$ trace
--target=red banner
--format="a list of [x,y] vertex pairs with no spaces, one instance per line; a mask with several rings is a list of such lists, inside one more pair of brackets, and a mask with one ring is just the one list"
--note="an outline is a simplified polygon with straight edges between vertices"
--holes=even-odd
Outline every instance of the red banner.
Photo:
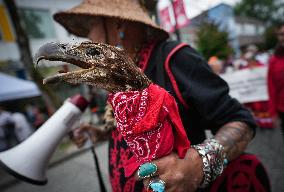
[[171,22],[170,13],[170,6],[169,8],[168,6],[160,10],[159,11],[160,22],[163,29],[164,29],[168,32],[174,32],[175,26],[174,28],[174,24]]
[[186,14],[186,12],[184,2],[183,0],[174,0],[173,3],[173,7],[176,23],[176,29],[179,29],[189,24],[190,21]]

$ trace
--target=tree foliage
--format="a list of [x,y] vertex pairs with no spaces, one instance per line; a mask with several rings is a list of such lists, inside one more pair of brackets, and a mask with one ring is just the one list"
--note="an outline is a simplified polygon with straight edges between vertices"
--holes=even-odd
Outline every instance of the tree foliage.
[[275,29],[276,30],[274,26],[270,26],[268,27],[267,27],[263,35],[264,35],[265,43],[264,41],[263,49],[266,50],[272,49],[275,48],[276,44],[277,46],[277,38],[275,33]]
[[245,16],[255,18],[264,22],[271,25],[271,24],[275,24],[284,21],[284,1],[282,0],[241,0],[234,8],[235,14],[241,16]]
[[18,9],[20,17],[22,18],[24,30],[28,32],[27,35],[31,38],[35,38],[37,39],[44,38],[44,33],[43,33],[41,28],[40,27],[40,23],[42,22],[42,18],[38,15],[32,11],[27,9]]
[[213,23],[203,23],[200,27],[200,28],[197,34],[197,43],[196,41],[198,51],[207,59],[208,59],[212,56],[216,56],[221,59],[225,59],[229,57],[233,52],[233,49],[229,46],[229,42],[228,33],[219,30],[217,25]]

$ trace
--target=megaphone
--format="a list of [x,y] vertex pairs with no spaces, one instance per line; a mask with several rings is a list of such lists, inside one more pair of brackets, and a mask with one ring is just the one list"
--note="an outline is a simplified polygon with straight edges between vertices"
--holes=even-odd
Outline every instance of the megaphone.
[[85,98],[79,95],[77,95],[70,98],[57,110],[55,114],[44,123],[38,130],[22,143],[9,150],[0,153],[0,165],[8,172],[17,178],[30,183],[38,185],[43,185],[47,183],[46,172],[47,167],[49,161],[51,157],[58,145],[61,140],[72,127],[73,124],[78,120],[82,113],[86,108],[88,104]]

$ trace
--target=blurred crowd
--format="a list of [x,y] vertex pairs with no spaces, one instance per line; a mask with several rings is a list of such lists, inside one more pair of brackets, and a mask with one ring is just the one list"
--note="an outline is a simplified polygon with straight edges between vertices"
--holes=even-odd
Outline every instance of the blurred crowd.
[[244,49],[240,57],[234,58],[230,58],[226,60],[222,60],[220,59],[216,56],[212,56],[208,61],[208,62],[212,69],[215,73],[220,74],[228,73],[244,69],[259,67],[264,66],[268,66],[270,57],[273,55],[273,50],[259,51],[259,49],[256,45],[252,44],[251,44],[244,48]]
[[31,104],[27,105],[24,112],[20,112],[20,110],[8,110],[4,107],[0,105],[0,151],[3,151],[8,149],[20,143],[30,136],[30,135],[46,121],[48,117],[44,112],[35,105],[29,105]]
[[260,50],[256,45],[252,44],[245,47],[239,58],[229,59],[225,61],[220,59],[216,56],[211,57],[208,62],[214,72],[219,75],[227,73],[231,73],[237,71],[247,69],[252,69],[260,67],[268,67],[267,81],[267,85],[269,97],[269,101],[261,101],[246,103],[243,104],[252,111],[258,124],[262,128],[274,128],[279,120],[282,122],[282,128],[284,133],[283,119],[284,109],[284,103],[283,105],[284,97],[284,23],[280,24],[276,30],[277,40],[278,38],[278,44],[275,50]]

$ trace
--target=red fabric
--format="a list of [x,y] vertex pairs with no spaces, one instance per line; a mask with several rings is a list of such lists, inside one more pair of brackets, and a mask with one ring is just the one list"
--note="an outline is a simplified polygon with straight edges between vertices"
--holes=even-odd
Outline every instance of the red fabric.
[[187,16],[185,8],[186,6],[183,0],[174,0],[172,4],[176,23],[176,29],[180,29],[184,27],[189,25],[190,21],[188,17]]
[[269,97],[270,97],[269,102],[269,107],[270,113],[274,116],[279,112],[284,112],[284,57],[282,57],[272,56],[269,63],[268,79],[268,83]]
[[170,60],[175,53],[182,48],[187,46],[189,45],[185,43],[181,43],[181,44],[174,48],[169,54],[166,59],[165,64],[165,69],[168,75],[175,92],[177,97],[182,104],[188,109],[189,107],[183,98],[179,89],[177,83],[173,74],[171,71],[170,66]]
[[140,57],[138,64],[139,68],[144,72],[146,69],[148,65],[151,54],[156,44],[156,42],[152,41],[154,42],[151,42],[145,45],[141,50],[139,54],[139,59]]
[[130,159],[128,158],[132,156],[130,151],[123,140],[122,136],[116,129],[112,131],[112,136],[113,140],[110,143],[111,147],[109,156],[110,174],[110,181],[112,188],[112,192],[134,192],[136,191],[143,192],[147,191],[144,189],[143,191],[143,183],[139,185],[134,175],[125,179],[124,176],[123,172],[125,163]]
[[262,164],[255,155],[247,154],[243,154],[236,159],[229,163],[228,167],[224,171],[221,176],[218,177],[212,184],[210,188],[210,192],[217,192],[221,191],[234,192],[270,192],[270,182],[266,170]]
[[157,85],[151,84],[149,87],[141,91],[137,91],[121,92],[109,95],[108,101],[112,105],[117,123],[117,129],[123,137],[129,147],[130,151],[135,155],[130,160],[126,162],[124,168],[126,177],[130,176],[138,169],[139,165],[167,155],[173,151],[173,150],[177,152],[180,158],[184,158],[187,150],[190,146],[190,144],[180,118],[177,105],[174,98],[165,90]]
[[260,102],[255,102],[247,103],[246,102],[245,107],[250,109],[253,113],[255,120],[260,128],[270,128],[268,129],[274,128],[273,120],[272,116],[269,112],[268,101],[258,101]]

